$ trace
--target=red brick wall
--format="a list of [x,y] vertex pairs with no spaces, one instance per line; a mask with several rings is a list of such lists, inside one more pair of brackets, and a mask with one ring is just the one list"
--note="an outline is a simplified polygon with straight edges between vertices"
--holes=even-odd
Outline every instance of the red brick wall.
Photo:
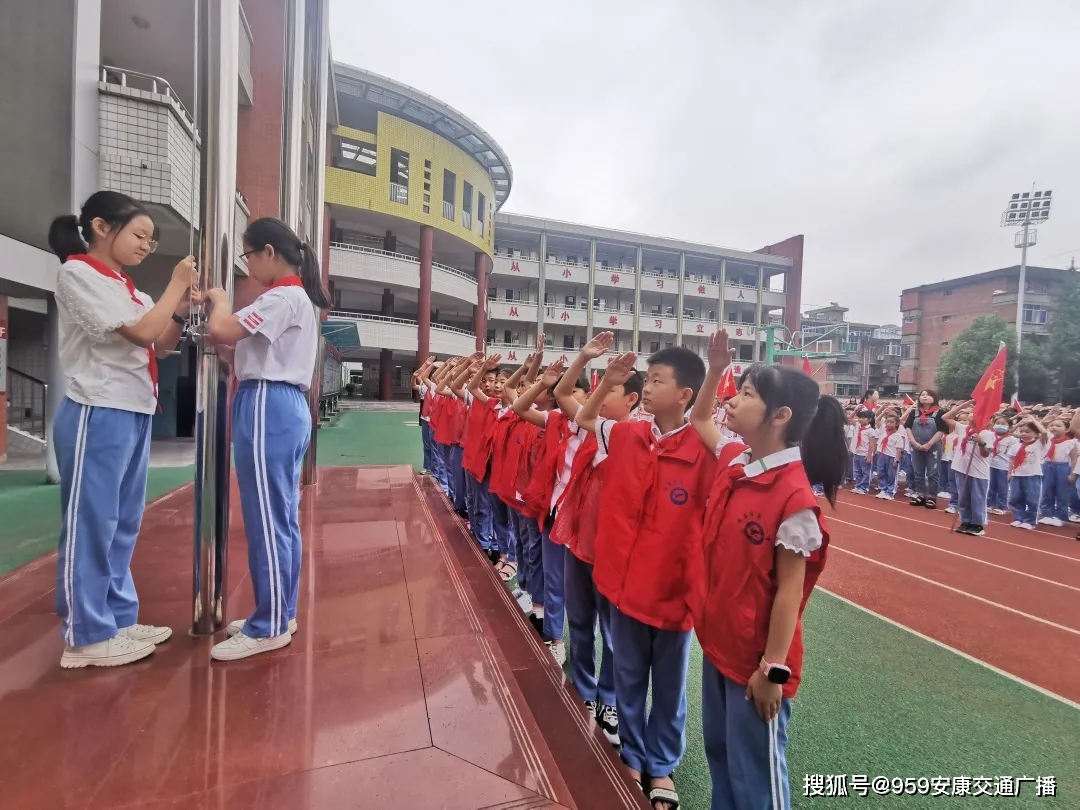
[[[778,255],[792,259],[793,264],[787,275],[785,286],[786,295],[785,312],[785,323],[790,333],[797,332],[801,326],[801,291],[803,279],[803,265],[804,235],[797,235],[772,245],[767,246],[757,251],[769,255]],[[794,364],[794,359],[785,357],[784,362],[789,365]]]
[[[286,5],[284,0],[249,0],[244,8],[252,33],[251,67],[253,90],[253,106],[240,108],[238,120],[237,186],[247,202],[252,219],[269,216],[280,217],[282,127]],[[265,289],[251,278],[237,278],[234,300],[237,309],[249,305]]]
[[[942,343],[950,343],[978,317],[984,315],[998,314],[1007,322],[1015,324],[1015,304],[997,307],[993,303],[993,291],[1006,288],[1008,282],[1003,278],[995,278],[952,288],[949,295],[945,289],[919,292],[916,302],[923,312],[919,323],[905,324],[904,334],[919,334],[918,360],[914,369],[908,368],[901,382],[914,382],[918,388],[934,387],[941,356],[949,349]],[[904,308],[908,310],[909,294],[904,296]]]

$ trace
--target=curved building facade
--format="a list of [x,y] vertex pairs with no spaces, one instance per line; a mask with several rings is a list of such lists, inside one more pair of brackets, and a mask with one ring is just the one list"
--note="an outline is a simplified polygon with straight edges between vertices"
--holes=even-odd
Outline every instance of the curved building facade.
[[494,257],[494,216],[511,191],[512,173],[509,160],[492,137],[463,114],[414,88],[357,68],[336,64],[334,74],[337,117],[327,157],[325,198],[330,232],[327,262],[334,302],[326,332],[350,360],[362,361],[364,393],[384,399],[407,394],[417,358],[468,354],[480,348],[486,331],[487,281]]

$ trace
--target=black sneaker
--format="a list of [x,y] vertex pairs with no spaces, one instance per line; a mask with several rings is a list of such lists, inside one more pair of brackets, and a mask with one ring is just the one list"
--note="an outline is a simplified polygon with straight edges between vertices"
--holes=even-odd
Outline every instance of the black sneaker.
[[485,552],[488,557],[493,565],[498,564],[500,557],[500,552],[496,549],[489,549]]
[[910,505],[914,507],[925,507],[927,500],[924,496],[916,496],[910,500]]
[[970,524],[966,533],[972,536],[980,537],[985,535],[985,531],[983,526],[976,525],[974,524]]
[[956,530],[956,533],[965,534],[970,534],[972,528],[970,524],[966,523],[962,523]]
[[599,705],[596,710],[595,718],[609,743],[615,747],[619,747],[621,743],[619,732],[618,712],[615,706]]
[[546,643],[552,639],[545,635],[543,627],[544,623],[543,618],[537,616],[533,613],[528,613],[528,619],[533,628],[541,637],[544,641]]
[[929,498],[924,501],[922,505],[927,509],[936,510],[936,500],[932,498]]
[[597,702],[594,700],[585,700],[584,704],[591,716],[596,717],[597,713]]

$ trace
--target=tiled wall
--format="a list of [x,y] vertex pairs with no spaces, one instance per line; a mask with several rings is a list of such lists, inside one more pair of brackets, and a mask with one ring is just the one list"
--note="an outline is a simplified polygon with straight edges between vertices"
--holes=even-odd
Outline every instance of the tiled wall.
[[168,97],[137,89],[101,83],[99,99],[100,169],[102,187],[127,194],[141,201],[160,204],[171,208],[187,221],[198,221],[198,197],[199,175],[197,152],[193,149],[191,129]]

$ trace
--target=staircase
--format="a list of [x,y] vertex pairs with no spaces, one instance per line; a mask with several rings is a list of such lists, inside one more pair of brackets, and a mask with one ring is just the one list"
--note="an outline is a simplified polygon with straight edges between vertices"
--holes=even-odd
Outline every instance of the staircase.
[[46,449],[45,427],[46,421],[47,386],[45,382],[9,366],[7,373],[7,411],[8,445],[10,450],[17,450],[26,453],[44,453]]

